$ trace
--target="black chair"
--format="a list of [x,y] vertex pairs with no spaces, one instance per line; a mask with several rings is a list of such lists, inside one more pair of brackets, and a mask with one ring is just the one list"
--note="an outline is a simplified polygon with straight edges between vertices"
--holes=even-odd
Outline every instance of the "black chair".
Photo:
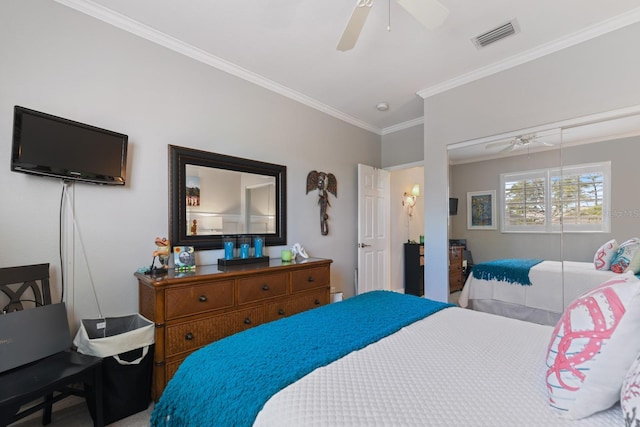
[[[88,397],[79,384],[89,385],[92,392],[90,397],[96,401],[94,427],[103,427],[102,390],[102,358],[81,354],[69,349],[7,371],[0,374],[0,427],[4,427],[31,414],[43,409],[42,424],[47,426],[51,421],[53,403],[72,395]],[[27,266],[0,268],[0,291],[1,315],[13,311],[34,308],[51,303],[49,284],[49,264],[36,264]],[[38,400],[42,401],[22,409],[22,407]],[[9,302],[5,304],[6,299],[2,294],[8,298]]]
[[[1,313],[23,310],[28,303],[38,306],[51,304],[51,299],[49,281],[49,263],[25,266],[4,268],[0,268],[0,292],[4,293],[9,300],[7,304],[2,307]],[[31,293],[31,298],[29,298],[29,290]]]

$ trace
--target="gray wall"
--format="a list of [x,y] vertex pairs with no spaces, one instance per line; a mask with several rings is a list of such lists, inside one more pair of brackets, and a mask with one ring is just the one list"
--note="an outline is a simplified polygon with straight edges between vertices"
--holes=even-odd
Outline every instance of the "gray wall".
[[640,57],[637,53],[637,42],[640,38],[640,24],[635,24],[536,60],[431,97],[424,101],[425,201],[429,201],[425,209],[425,251],[439,255],[426,259],[425,275],[428,291],[427,295],[442,299],[446,296],[447,270],[446,250],[447,246],[448,210],[447,188],[441,184],[448,181],[447,159],[446,146],[453,143],[484,137],[640,104]]
[[424,160],[424,146],[423,141],[424,133],[424,129],[423,125],[417,125],[408,128],[384,135],[382,138],[382,166],[387,167],[407,164],[411,164]]
[[[311,256],[333,258],[332,283],[347,296],[353,295],[353,279],[356,266],[357,163],[381,167],[381,137],[341,121],[140,38],[54,2],[42,0],[7,0],[0,2],[0,136],[0,167],[1,266],[9,266],[45,262],[52,263],[54,297],[59,297],[61,282],[58,254],[58,210],[62,188],[60,181],[9,172],[13,105],[21,105],[129,135],[128,181],[124,189],[75,183],[71,190],[77,228],[67,214],[63,236],[65,244],[66,298],[75,320],[98,316],[91,280],[104,316],[137,312],[137,284],[132,273],[151,263],[155,237],[168,235],[168,172],[167,145],[172,144],[286,165],[288,169],[288,243],[301,242]],[[329,236],[321,236],[316,194],[305,193],[306,175],[312,169],[336,174],[339,197],[331,199]],[[203,251],[197,254],[198,264],[215,263],[221,251]],[[270,256],[278,256],[281,248],[269,248]]]

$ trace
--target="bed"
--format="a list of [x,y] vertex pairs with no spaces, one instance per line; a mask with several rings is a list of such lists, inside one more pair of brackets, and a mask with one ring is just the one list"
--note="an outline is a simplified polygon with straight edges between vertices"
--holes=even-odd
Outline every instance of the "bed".
[[[587,262],[532,260],[511,260],[507,259],[476,264],[466,281],[459,298],[458,304],[462,307],[547,325],[555,325],[560,317],[565,307],[579,295],[611,278],[616,276],[615,272],[596,270],[592,262]],[[493,263],[509,262],[514,261],[512,269],[501,277],[490,274],[478,274],[485,267],[491,267]],[[515,271],[515,277],[510,275]]]
[[[450,425],[505,426],[610,426],[624,424],[619,404],[578,421],[559,417],[548,405],[545,382],[545,356],[553,328],[546,326],[464,309],[414,296],[385,291],[374,291],[253,328],[211,344],[191,354],[181,365],[155,406],[151,426],[333,426],[445,426]],[[333,361],[317,361],[326,353],[331,353]]]

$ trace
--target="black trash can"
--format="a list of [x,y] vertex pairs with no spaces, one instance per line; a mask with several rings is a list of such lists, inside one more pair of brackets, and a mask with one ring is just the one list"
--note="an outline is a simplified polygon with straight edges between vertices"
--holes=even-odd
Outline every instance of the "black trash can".
[[[79,352],[103,358],[103,407],[104,421],[106,425],[147,409],[151,401],[151,390],[154,344],[154,324],[138,314],[126,316],[97,319],[83,319],[73,342]],[[91,397],[92,393],[88,393],[87,403],[92,417],[95,421],[95,402]]]

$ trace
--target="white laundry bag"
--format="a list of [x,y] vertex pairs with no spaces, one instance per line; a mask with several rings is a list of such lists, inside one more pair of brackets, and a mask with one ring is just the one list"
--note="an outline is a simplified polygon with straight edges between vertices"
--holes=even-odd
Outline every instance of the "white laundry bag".
[[[78,352],[102,358],[102,408],[104,424],[107,425],[148,408],[151,395],[155,324],[138,314],[125,316],[83,320],[73,342]],[[96,421],[96,399],[88,399],[87,403],[92,417]]]
[[[146,356],[149,346],[154,345],[154,334],[155,328],[153,323],[139,314],[117,317],[108,317],[100,319],[83,319],[73,342],[79,352],[85,354],[104,358],[113,356],[120,364],[136,364]],[[119,354],[131,351],[143,347],[143,355],[139,360],[128,362],[119,359]]]

